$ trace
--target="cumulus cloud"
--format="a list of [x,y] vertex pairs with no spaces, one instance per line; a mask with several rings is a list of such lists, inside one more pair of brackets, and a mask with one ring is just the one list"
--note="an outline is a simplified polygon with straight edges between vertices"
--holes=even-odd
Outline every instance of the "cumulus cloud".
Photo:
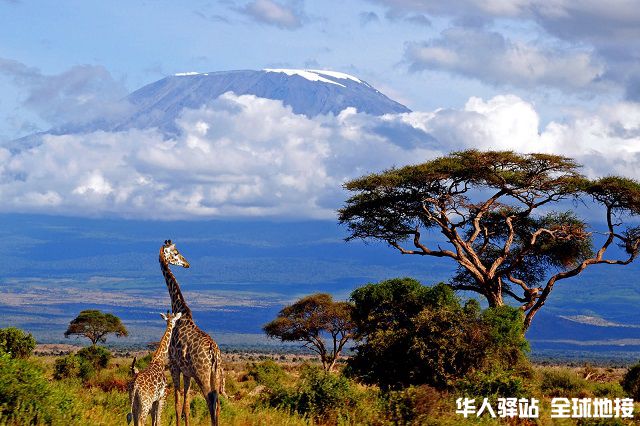
[[30,67],[18,61],[0,58],[0,73],[12,79],[16,85],[24,90],[25,94],[22,100],[22,104],[52,126],[56,126],[64,124],[80,124],[99,119],[111,118],[126,114],[129,110],[129,105],[121,99],[128,93],[122,82],[117,81],[103,66],[87,65],[81,65],[75,66],[59,74],[48,75],[43,73],[38,68]]
[[[535,38],[554,40],[569,47],[549,50],[543,49],[527,53],[537,56],[539,61],[555,63],[564,55],[578,60],[577,64],[581,71],[590,70],[592,65],[599,66],[593,60],[575,53],[576,48],[593,52],[592,56],[605,64],[606,71],[600,78],[628,92],[635,90],[636,75],[640,74],[640,44],[629,41],[640,39],[640,8],[635,0],[614,0],[606,2],[598,0],[582,0],[578,1],[564,0],[467,0],[443,1],[393,0],[369,0],[387,8],[387,15],[398,15],[416,13],[448,18],[455,24],[467,27],[479,27],[510,28],[535,34]],[[561,81],[567,73],[558,67],[558,77]],[[547,69],[550,78],[554,68]],[[506,24],[501,26],[495,23]]]
[[298,0],[290,0],[285,3],[281,3],[271,0],[253,0],[238,10],[258,22],[278,27],[284,29],[292,30],[301,27],[306,19],[306,16],[303,10],[303,3]]
[[377,117],[359,113],[351,107],[338,114],[311,118],[295,114],[279,101],[228,93],[201,109],[185,109],[177,122],[181,134],[171,138],[154,129],[62,135],[44,135],[38,145],[15,152],[0,148],[0,211],[163,219],[184,219],[222,217],[247,217],[332,218],[346,196],[341,186],[345,180],[391,167],[418,163],[455,150],[474,148],[557,153],[575,157],[586,165],[585,172],[591,176],[615,173],[640,179],[640,105],[633,103],[619,103],[601,107],[598,111],[577,113],[562,122],[551,122],[541,129],[539,115],[532,104],[514,95],[501,95],[486,100],[473,97],[461,108],[388,115]]
[[279,101],[225,94],[208,106],[195,110],[185,110],[177,123],[182,132],[175,138],[168,138],[155,130],[132,130],[124,132],[99,132],[71,135],[44,135],[39,145],[13,153],[0,148],[0,196],[3,200],[2,211],[28,211],[88,215],[113,215],[162,219],[228,216],[332,217],[343,196],[340,184],[347,178],[393,165],[393,161],[403,164],[432,155],[427,147],[405,148],[372,131],[379,120],[348,109],[337,116],[330,115],[311,119],[294,113]]
[[591,88],[593,83],[597,81],[605,71],[605,67],[594,58],[590,51],[579,50],[570,52],[537,46],[530,44],[508,40],[499,33],[476,29],[454,28],[443,31],[441,38],[419,43],[408,43],[405,52],[405,58],[409,63],[412,70],[434,69],[448,71],[474,78],[496,85],[507,85],[525,87],[545,86],[569,90]]

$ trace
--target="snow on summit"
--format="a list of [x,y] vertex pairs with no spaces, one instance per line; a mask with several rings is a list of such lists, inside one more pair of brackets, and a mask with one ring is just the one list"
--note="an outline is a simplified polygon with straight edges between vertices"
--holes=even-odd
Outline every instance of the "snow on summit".
[[287,69],[265,69],[262,71],[268,72],[283,73],[289,76],[296,75],[300,76],[310,81],[318,81],[326,83],[335,84],[343,87],[347,87],[340,83],[327,78],[326,76],[336,79],[346,79],[354,81],[358,83],[363,83],[360,79],[345,73],[333,71],[317,70]]

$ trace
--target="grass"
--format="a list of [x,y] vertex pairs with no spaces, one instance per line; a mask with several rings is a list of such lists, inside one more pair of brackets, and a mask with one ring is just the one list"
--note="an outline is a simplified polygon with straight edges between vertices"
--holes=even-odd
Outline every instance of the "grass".
[[[540,417],[535,423],[512,420],[508,422],[485,417],[465,419],[455,414],[457,398],[464,395],[448,392],[441,392],[426,386],[412,388],[387,396],[374,387],[366,387],[346,379],[332,377],[327,381],[304,360],[290,361],[274,356],[274,361],[254,362],[234,356],[225,363],[228,398],[222,398],[221,425],[240,426],[265,425],[341,425],[471,425],[516,424],[557,425],[636,424],[631,421],[601,423],[584,421],[550,419],[550,401],[553,396],[616,398],[625,396],[619,382],[624,371],[620,369],[588,367],[536,366],[532,381],[533,396],[541,400]],[[16,426],[26,424],[76,425],[124,425],[129,407],[126,385],[129,380],[130,359],[114,358],[107,368],[84,381],[78,378],[53,379],[54,356],[33,356],[27,361],[44,380],[40,386],[55,397],[65,395],[69,397],[62,406],[57,398],[52,399],[57,411],[47,420],[40,418],[34,421],[24,404],[19,406],[18,412],[3,413],[0,404],[0,426]],[[345,399],[337,402],[322,415],[315,415],[295,413],[303,398],[308,405],[316,388],[328,393],[337,389],[332,397]],[[206,402],[192,385],[191,400],[191,424],[195,426],[210,425]],[[173,389],[169,388],[161,425],[175,425]],[[274,398],[275,391],[281,392]]]

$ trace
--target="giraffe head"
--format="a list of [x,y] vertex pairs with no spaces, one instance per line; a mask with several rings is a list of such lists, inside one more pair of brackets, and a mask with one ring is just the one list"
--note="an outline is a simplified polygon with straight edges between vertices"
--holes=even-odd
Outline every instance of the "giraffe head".
[[177,266],[181,266],[185,268],[189,268],[190,266],[189,262],[180,254],[175,245],[171,240],[165,240],[162,250],[164,258],[167,263]]
[[177,314],[173,314],[168,312],[167,313],[166,315],[162,313],[160,314],[162,318],[166,321],[168,326],[170,325],[173,328],[178,320],[182,317],[182,312],[178,312]]

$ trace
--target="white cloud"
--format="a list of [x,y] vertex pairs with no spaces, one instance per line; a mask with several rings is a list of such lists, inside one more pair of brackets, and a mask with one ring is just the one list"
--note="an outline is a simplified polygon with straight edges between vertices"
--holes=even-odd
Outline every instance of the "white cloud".
[[73,135],[45,135],[40,145],[11,155],[7,150],[1,150],[0,193],[2,211],[28,211],[83,215],[111,215],[165,219],[226,216],[334,217],[334,210],[343,198],[341,183],[346,179],[371,170],[379,170],[392,165],[389,160],[404,164],[429,155],[428,149],[418,147],[410,150],[392,143],[372,130],[380,120],[348,109],[338,116],[329,115],[311,119],[294,113],[280,102],[244,95],[225,94],[207,107],[195,110],[185,110],[177,123],[182,132],[178,138],[167,138],[155,130],[132,130],[124,132],[97,132]]
[[[466,34],[471,38],[463,45],[451,46],[451,50],[459,52],[464,56],[477,54],[471,49],[465,49],[464,45],[472,46],[474,41],[472,37],[477,28],[491,28],[504,34],[529,33],[532,40],[543,40],[559,46],[551,49],[511,42],[506,51],[500,48],[497,54],[483,49],[478,55],[488,54],[489,66],[496,70],[490,74],[500,78],[500,72],[490,60],[503,56],[506,70],[515,72],[515,80],[525,77],[525,81],[566,85],[567,90],[578,87],[585,87],[593,76],[598,76],[597,83],[604,81],[618,89],[627,90],[627,98],[636,101],[640,100],[637,88],[640,72],[640,44],[632,41],[640,39],[640,8],[635,0],[490,0],[423,1],[419,0],[369,0],[385,7],[388,15],[406,15],[410,13],[423,13],[430,17],[443,17],[455,25],[472,29]],[[452,68],[451,64],[443,63],[430,56],[440,53],[427,43],[422,52],[425,57],[424,65],[458,72],[467,76],[483,78],[482,67],[474,68],[479,63],[462,59]],[[532,77],[528,80],[516,63],[527,67],[531,64],[540,66],[531,68]],[[571,82],[567,77],[568,71],[574,68],[573,62],[578,72],[577,82]],[[413,45],[415,58],[420,66],[420,45]],[[494,84],[500,80],[489,78],[489,82]],[[513,83],[506,72],[506,82]],[[540,69],[543,75],[537,74]]]
[[292,30],[301,27],[306,18],[302,8],[302,3],[298,1],[289,1],[284,4],[271,0],[253,0],[238,10],[258,22],[279,27],[279,28]]
[[473,148],[484,149],[510,149],[522,152],[550,152],[575,157],[586,165],[585,172],[591,176],[617,173],[640,179],[640,106],[631,102],[604,106],[599,111],[576,113],[562,122],[551,122],[541,131],[539,116],[532,104],[514,95],[500,95],[487,100],[471,97],[461,110],[449,109],[373,117],[349,108],[337,116],[330,115],[311,118],[295,114],[280,102],[247,95],[239,96],[227,93],[206,107],[184,111],[177,123],[182,132],[180,137],[170,138],[155,130],[136,130],[43,137],[41,145],[14,153],[0,147],[0,212],[45,212],[55,214],[114,216],[161,219],[191,219],[201,217],[243,217],[335,218],[335,211],[346,198],[341,186],[345,180],[391,167],[418,163],[454,150]]
[[58,74],[44,74],[38,69],[10,59],[0,58],[0,74],[7,76],[13,80],[16,85],[24,89],[25,94],[21,100],[23,106],[34,112],[50,126],[73,125],[84,124],[94,120],[114,118],[129,113],[130,104],[122,99],[128,93],[122,82],[116,80],[103,66],[89,65],[78,65]]
[[494,85],[506,85],[532,88],[542,86],[553,87],[568,91],[579,89],[592,89],[594,84],[605,71],[605,65],[596,60],[590,51],[557,49],[506,39],[501,34],[478,29],[453,28],[443,31],[441,38],[421,43],[409,43],[404,54],[412,70],[429,70],[433,69],[448,71],[484,81]]

